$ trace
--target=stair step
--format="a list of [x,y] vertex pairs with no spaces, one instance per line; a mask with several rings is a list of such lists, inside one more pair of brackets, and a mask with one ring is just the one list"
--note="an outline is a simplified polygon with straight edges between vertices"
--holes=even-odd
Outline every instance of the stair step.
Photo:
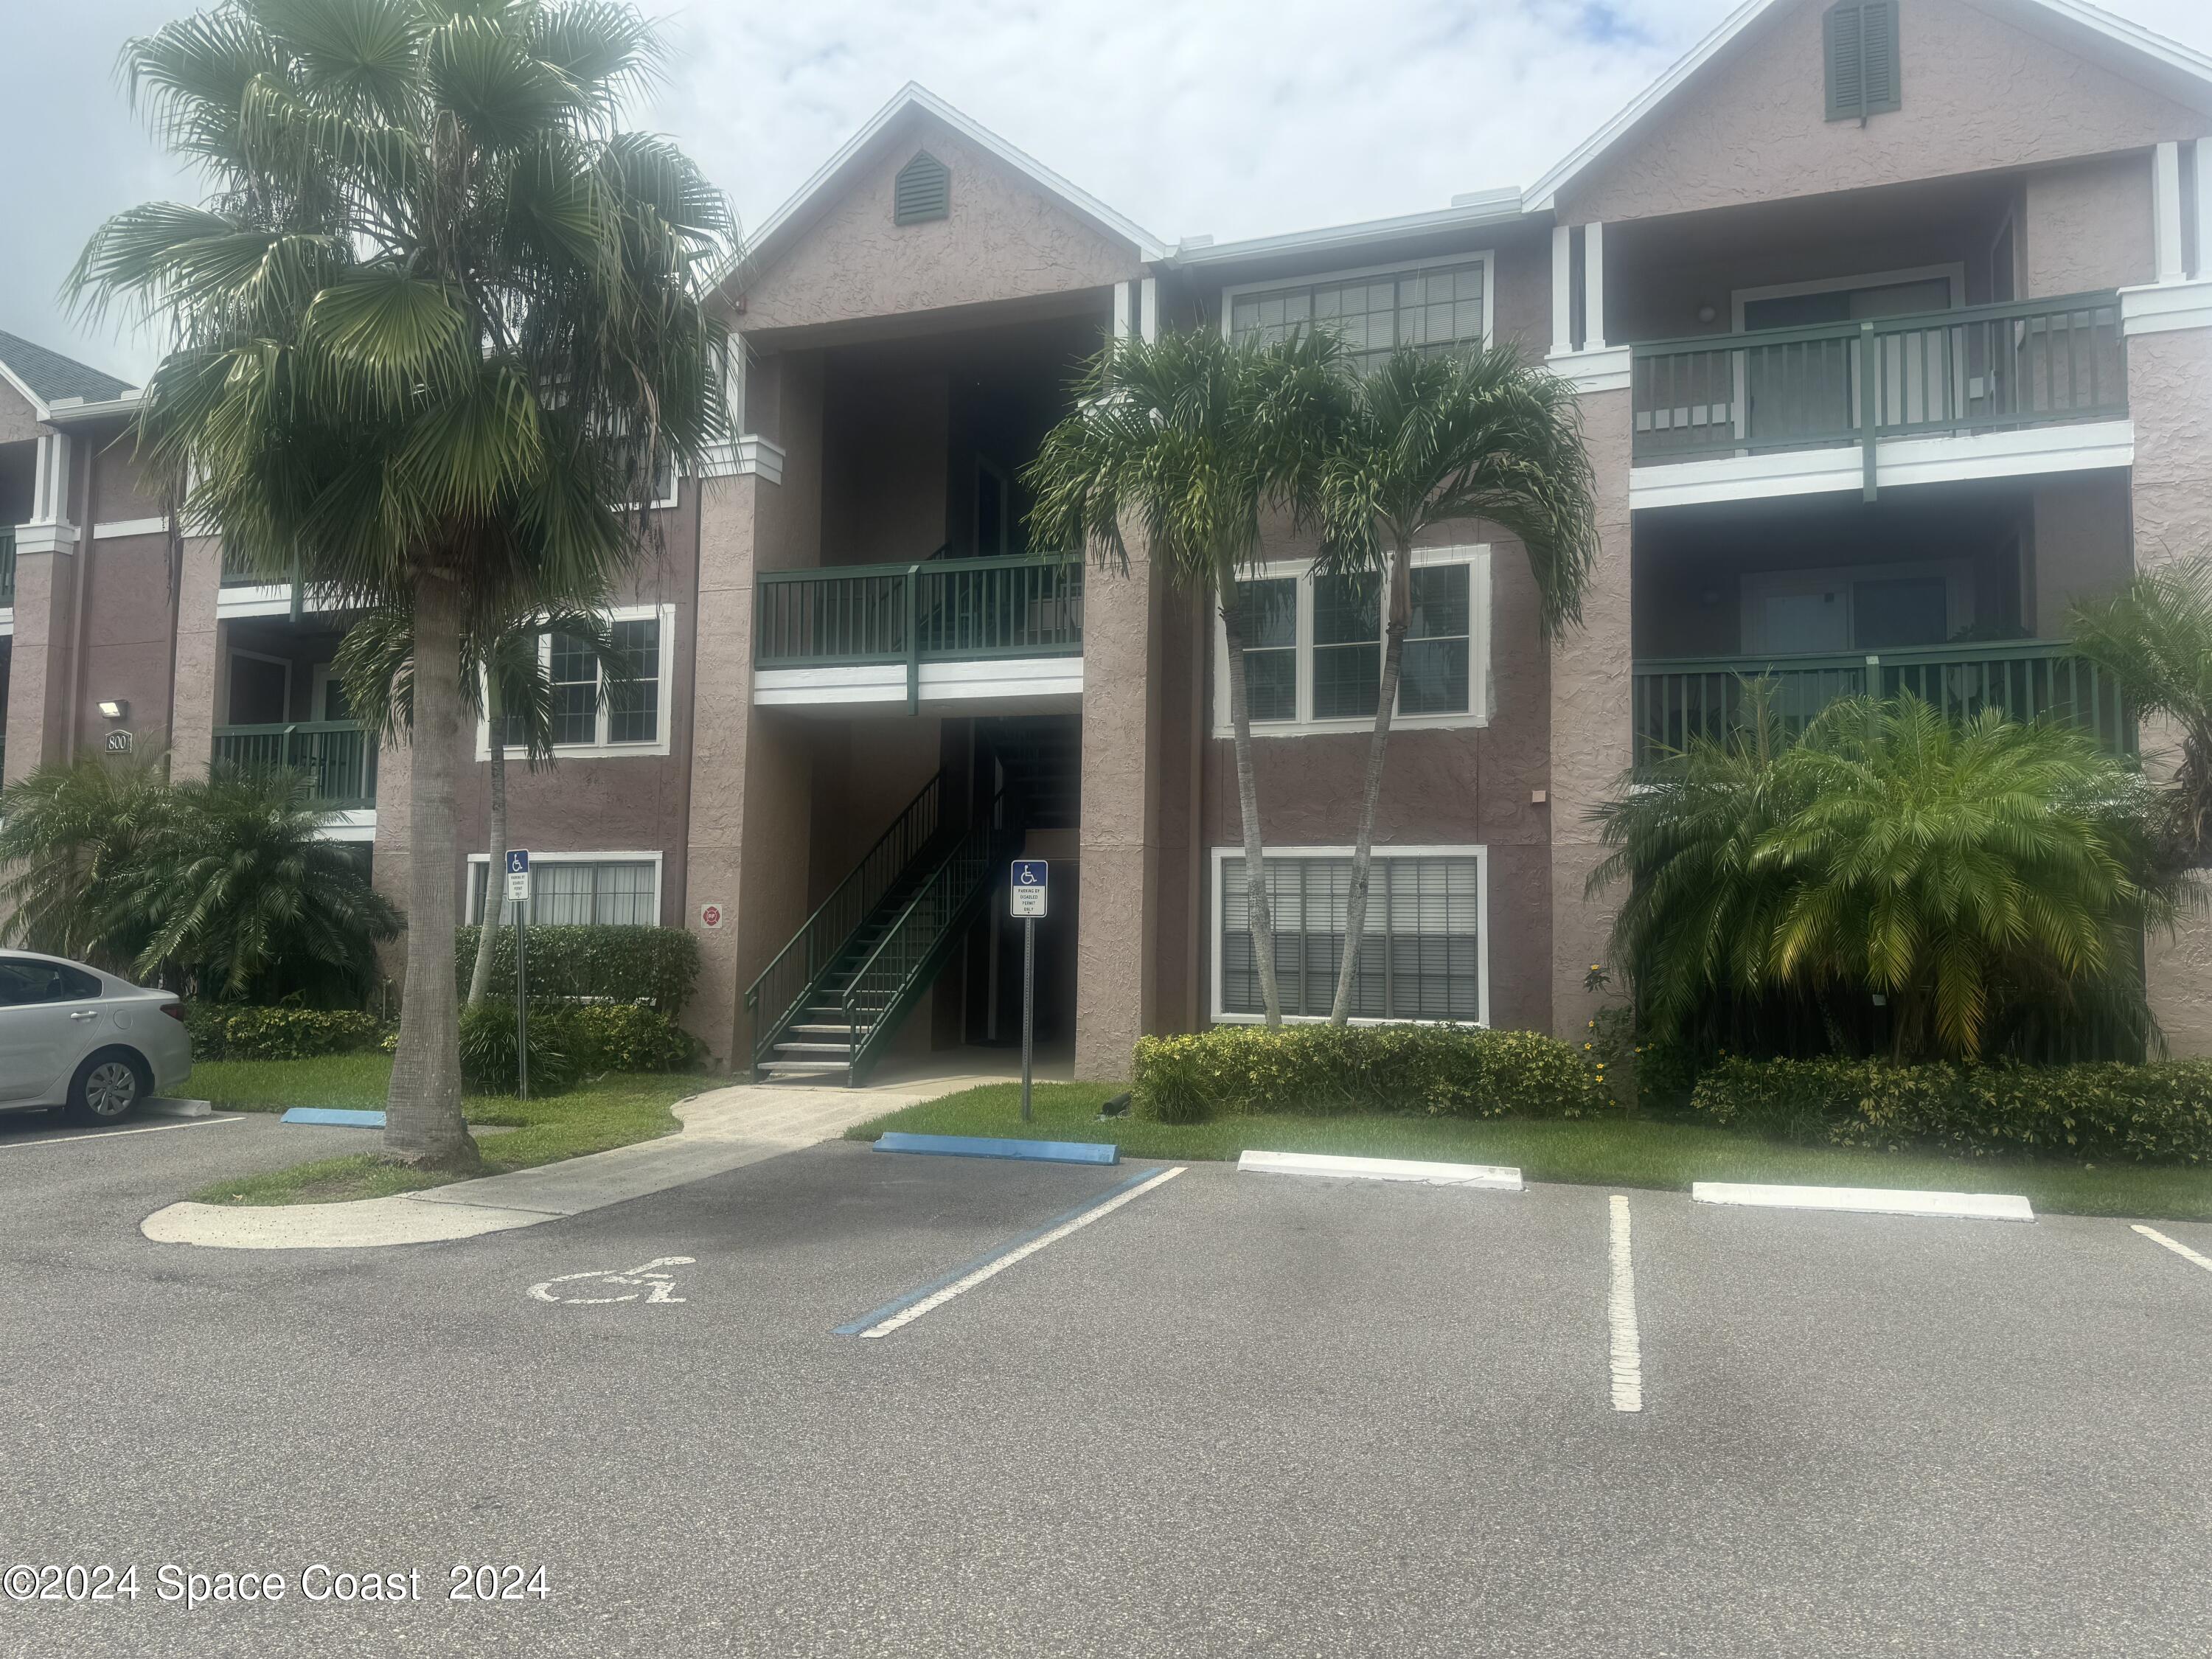
[[779,1042],[775,1046],[775,1052],[779,1055],[787,1055],[795,1060],[823,1059],[850,1056],[853,1045],[848,1042]]
[[842,1074],[848,1073],[850,1068],[848,1061],[770,1060],[763,1064],[761,1069],[769,1074],[769,1081],[783,1075],[817,1077],[832,1073]]

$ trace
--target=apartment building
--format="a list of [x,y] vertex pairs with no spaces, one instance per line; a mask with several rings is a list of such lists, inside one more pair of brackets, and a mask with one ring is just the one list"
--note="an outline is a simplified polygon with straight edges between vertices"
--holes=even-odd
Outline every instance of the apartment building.
[[[747,348],[742,433],[697,477],[671,481],[655,545],[617,613],[653,691],[610,714],[569,661],[572,730],[556,768],[513,781],[514,838],[534,853],[538,921],[654,921],[697,931],[706,969],[690,1019],[723,1064],[841,1080],[886,1057],[1014,1040],[1022,949],[1000,894],[1012,856],[1053,860],[1053,913],[1039,936],[1039,1036],[1091,1077],[1123,1076],[1136,1036],[1256,1018],[1218,618],[1133,548],[1126,574],[1030,542],[1021,473],[1102,337],[1200,325],[1240,337],[1328,325],[1363,351],[1510,339],[1577,385],[1601,495],[1604,556],[1580,632],[1547,647],[1522,548],[1493,526],[1451,526],[1417,556],[1416,612],[1377,824],[1377,872],[1358,1013],[1580,1032],[1610,917],[1584,884],[1600,854],[1586,815],[1640,759],[1729,720],[1745,673],[1771,674],[1793,715],[1863,689],[2075,719],[2116,748],[2148,741],[2064,638],[2069,603],[2149,566],[2212,550],[2212,62],[2072,0],[1749,0],[1660,82],[1541,179],[1412,216],[1237,242],[1164,241],[917,87],[902,92],[760,230],[726,298]],[[224,574],[219,546],[175,537],[115,444],[131,394],[117,382],[0,337],[0,521],[16,521],[5,775],[88,748],[167,749],[177,769],[276,758],[308,768],[390,891],[404,887],[404,766],[368,751],[327,684],[346,618],[301,587]],[[1257,769],[1285,1005],[1309,1018],[1328,1006],[1381,650],[1374,588],[1310,574],[1311,548],[1277,525],[1249,588]],[[2212,1053],[2212,929],[2146,944],[2152,1001],[2178,1053]],[[482,767],[463,790],[464,842],[483,830]]]

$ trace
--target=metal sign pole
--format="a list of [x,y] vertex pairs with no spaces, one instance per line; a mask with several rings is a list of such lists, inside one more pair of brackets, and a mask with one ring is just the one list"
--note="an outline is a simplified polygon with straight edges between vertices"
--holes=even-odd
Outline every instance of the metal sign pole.
[[1032,916],[1024,919],[1024,952],[1023,1000],[1021,1120],[1025,1124],[1031,1121],[1034,994],[1034,955],[1036,920]]
[[519,1097],[526,1101],[529,1097],[527,1051],[526,902],[517,900],[515,906],[518,1066]]

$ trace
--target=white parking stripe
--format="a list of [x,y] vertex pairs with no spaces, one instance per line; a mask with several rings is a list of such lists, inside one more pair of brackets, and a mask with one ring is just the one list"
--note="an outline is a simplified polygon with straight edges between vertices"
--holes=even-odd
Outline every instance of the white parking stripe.
[[93,1131],[79,1134],[46,1137],[40,1139],[15,1142],[0,1142],[0,1150],[19,1150],[71,1141],[207,1127],[242,1121],[242,1116],[203,1118],[191,1121],[131,1128]]
[[2185,1245],[2147,1225],[2134,1223],[2130,1230],[2148,1238],[2183,1258],[2208,1271],[2212,1271],[2212,1260]]
[[1610,1358],[1612,1404],[1618,1412],[1640,1413],[1644,1407],[1639,1339],[1636,1311],[1629,1202],[1626,1195],[1615,1194],[1610,1198],[1610,1286],[1608,1316],[1611,1336]]
[[945,1304],[997,1273],[1156,1188],[1184,1171],[1185,1165],[1165,1169],[1147,1180],[1130,1187],[1106,1201],[1087,1209],[1014,1249],[990,1260],[967,1274],[866,1329],[856,1332],[863,1340],[884,1337]]

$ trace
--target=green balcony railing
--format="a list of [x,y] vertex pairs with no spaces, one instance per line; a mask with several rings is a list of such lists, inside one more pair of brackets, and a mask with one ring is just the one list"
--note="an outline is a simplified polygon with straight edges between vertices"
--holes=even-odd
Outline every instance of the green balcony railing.
[[12,526],[0,526],[0,606],[12,607],[15,602],[16,574],[15,532]]
[[362,810],[375,805],[376,750],[357,722],[320,721],[270,725],[218,726],[215,731],[212,759],[216,770],[291,770],[307,775],[313,799],[319,805],[336,810]]
[[1644,768],[1698,737],[1717,740],[1741,724],[1747,687],[1759,678],[1772,682],[1776,710],[1787,733],[1793,738],[1821,710],[1844,697],[1913,694],[1954,718],[1968,718],[1990,707],[2019,719],[2053,718],[2081,725],[2108,753],[2131,754],[2136,746],[2134,719],[2112,678],[2064,641],[2023,641],[1983,644],[1963,644],[1830,655],[1703,658],[1637,661],[1633,672],[1633,763]]
[[971,559],[939,558],[909,564],[836,567],[764,574],[758,580],[755,661],[761,670],[902,663],[907,669],[909,708],[918,703],[920,668],[922,662],[1079,654],[1082,648],[1083,560],[1078,556],[1042,556]]
[[2108,291],[1921,314],[1644,343],[1632,347],[1632,459],[1637,465],[1856,444],[1864,451],[1867,487],[1871,491],[1876,440],[2004,429],[2122,417],[2127,413],[2125,359],[2118,295]]

